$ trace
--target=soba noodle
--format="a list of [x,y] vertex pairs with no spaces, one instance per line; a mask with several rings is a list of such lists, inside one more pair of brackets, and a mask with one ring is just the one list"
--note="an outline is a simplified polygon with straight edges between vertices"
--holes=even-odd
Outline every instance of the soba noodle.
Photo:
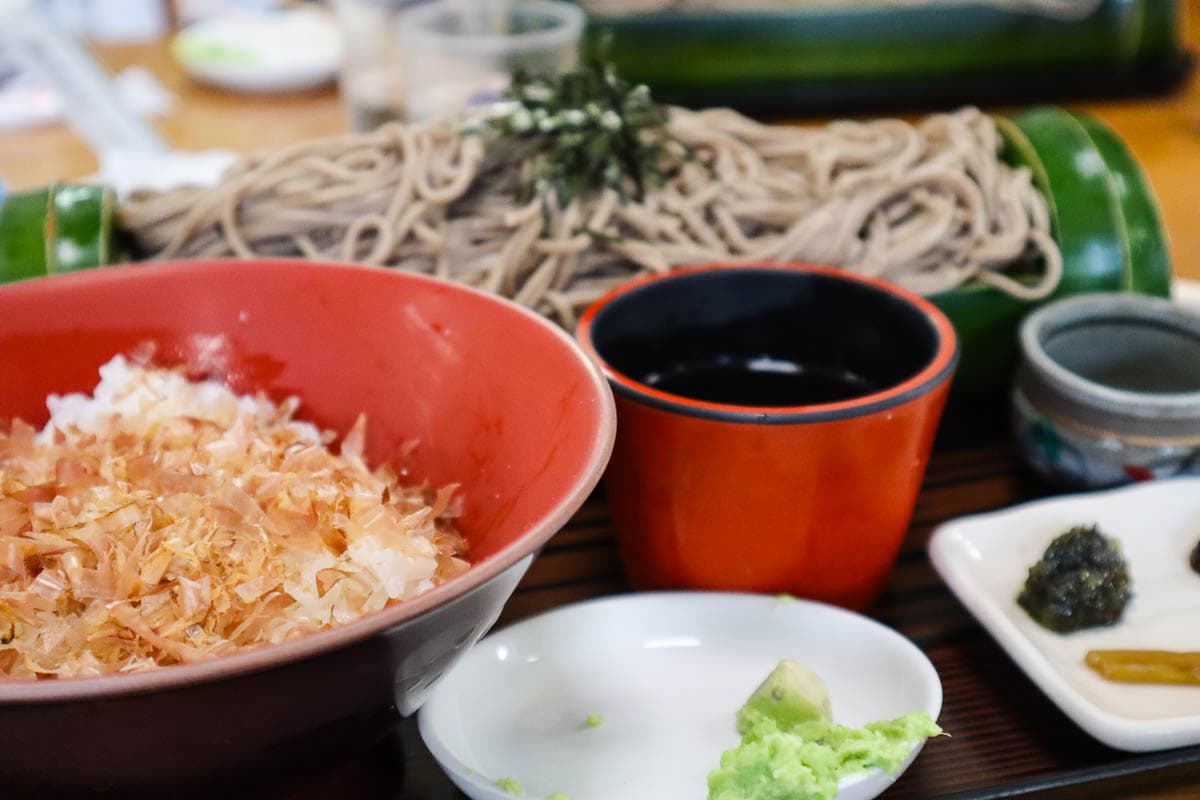
[[[521,152],[489,147],[481,136],[463,134],[461,121],[446,119],[413,125],[389,124],[373,132],[314,140],[243,160],[214,188],[136,195],[122,206],[122,223],[143,250],[155,257],[296,256],[384,265],[438,275],[505,295],[570,327],[581,309],[612,287],[641,274],[714,261],[796,261],[829,264],[888,279],[927,296],[976,280],[1019,298],[1040,299],[1054,290],[1062,273],[1061,256],[1051,236],[1048,210],[1027,169],[1010,167],[997,158],[1002,143],[992,119],[972,108],[930,117],[914,125],[899,120],[841,121],[817,129],[762,125],[729,110],[672,110],[668,132],[693,153],[678,172],[639,201],[623,200],[611,189],[561,205],[552,197],[517,202],[524,184]],[[1030,284],[1006,274],[1016,263],[1040,265],[1040,277]]]

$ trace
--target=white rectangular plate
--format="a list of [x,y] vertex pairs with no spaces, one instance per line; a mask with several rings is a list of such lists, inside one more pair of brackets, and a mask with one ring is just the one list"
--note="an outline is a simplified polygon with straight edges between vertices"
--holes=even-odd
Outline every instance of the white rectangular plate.
[[[1092,649],[1155,649],[1200,651],[1200,576],[1191,570],[1187,558],[1200,539],[1200,478],[1181,478],[1102,492],[1042,500],[1000,511],[961,518],[944,524],[933,533],[929,546],[932,563],[949,587],[1034,683],[1079,726],[1104,744],[1127,751],[1147,751],[1200,743],[1200,686],[1163,686],[1117,683],[1103,679],[1084,664],[1085,654]],[[1031,565],[1039,560],[1050,541],[1073,526],[1094,523],[1107,535],[1119,540],[1129,568],[1134,596],[1118,625],[1058,635],[1037,625],[1015,601]]]

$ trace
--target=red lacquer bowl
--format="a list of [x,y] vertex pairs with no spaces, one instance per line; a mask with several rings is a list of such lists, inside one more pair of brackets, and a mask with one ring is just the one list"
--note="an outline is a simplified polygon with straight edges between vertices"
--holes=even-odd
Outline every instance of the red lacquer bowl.
[[[619,287],[587,310],[577,336],[606,373],[616,394],[620,432],[604,483],[626,570],[637,588],[690,588],[789,593],[860,609],[869,605],[883,589],[908,526],[957,359],[957,341],[948,319],[924,299],[885,282],[823,267],[768,264],[745,266],[705,266],[647,278]],[[742,388],[731,382],[717,402],[665,391],[653,384],[678,366],[715,356],[740,361],[768,358],[767,369],[802,363],[870,378],[870,388],[852,399],[796,405],[753,405],[738,400]]]
[[406,443],[419,442],[403,460],[413,481],[462,484],[466,502],[461,521],[473,566],[465,574],[409,601],[342,627],[282,644],[207,662],[135,674],[56,681],[0,682],[0,720],[6,732],[0,767],[0,794],[43,787],[130,787],[209,778],[269,762],[299,764],[309,755],[325,759],[382,715],[415,711],[439,676],[493,624],[535,552],[577,510],[598,481],[613,445],[614,415],[612,396],[601,375],[569,337],[543,319],[508,302],[442,281],[380,269],[283,261],[176,262],[112,268],[0,287],[0,426],[17,416],[40,426],[46,419],[46,395],[92,389],[102,362],[152,341],[162,362],[187,364],[193,373],[218,376],[239,392],[264,390],[274,397],[299,396],[303,418],[343,434],[361,411],[367,413],[369,462],[395,460]]

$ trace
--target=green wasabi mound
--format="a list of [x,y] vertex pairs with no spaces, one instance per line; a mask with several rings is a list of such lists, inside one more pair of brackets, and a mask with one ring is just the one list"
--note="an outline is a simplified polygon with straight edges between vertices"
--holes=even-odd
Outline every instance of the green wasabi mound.
[[[869,723],[861,728],[851,728],[834,723],[828,716],[828,697],[824,685],[815,674],[795,662],[782,662],[737,713],[738,732],[744,737],[740,745],[723,753],[720,766],[708,775],[709,800],[830,800],[836,796],[841,779],[877,768],[894,775],[899,770],[917,742],[941,734],[942,730],[926,713],[912,713],[894,720]],[[810,681],[816,678],[819,690]]]

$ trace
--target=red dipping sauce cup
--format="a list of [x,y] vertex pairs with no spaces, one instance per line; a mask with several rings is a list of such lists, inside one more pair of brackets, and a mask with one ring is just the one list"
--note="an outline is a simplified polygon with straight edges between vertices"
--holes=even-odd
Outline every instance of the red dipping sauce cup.
[[600,298],[583,316],[576,333],[584,349],[599,363],[614,390],[618,413],[617,441],[605,478],[607,496],[626,572],[635,589],[680,588],[786,593],[862,610],[883,591],[910,521],[958,357],[957,340],[948,319],[924,298],[883,281],[826,267],[764,264],[689,268],[633,281]]

